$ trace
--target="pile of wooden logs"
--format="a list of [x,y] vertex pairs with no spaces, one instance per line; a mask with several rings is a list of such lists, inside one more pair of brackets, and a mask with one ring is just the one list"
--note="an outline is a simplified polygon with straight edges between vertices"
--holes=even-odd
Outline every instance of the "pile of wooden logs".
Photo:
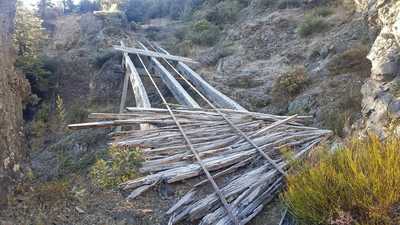
[[[199,109],[174,109],[174,113],[204,164],[218,183],[219,188],[241,224],[246,224],[260,212],[265,204],[272,200],[284,183],[284,176],[273,166],[247,141],[235,133],[219,114],[211,110]],[[203,171],[186,144],[174,121],[166,109],[159,109],[127,108],[129,112],[120,114],[102,113],[92,113],[90,118],[99,120],[97,122],[69,125],[69,129],[77,129],[93,127],[127,126],[148,124],[149,128],[145,130],[125,130],[112,133],[113,145],[138,147],[142,149],[144,160],[140,169],[144,176],[121,184],[120,188],[125,191],[129,191],[128,199],[133,199],[150,188],[161,182],[172,183],[196,177],[202,177]],[[289,158],[295,159],[304,155],[314,146],[331,135],[331,131],[308,127],[302,124],[307,117],[295,116],[288,117],[252,112],[220,109],[223,113],[259,147],[282,169],[286,171],[290,168]],[[166,212],[170,215],[170,224],[175,224],[183,220],[196,221],[202,225],[211,224],[224,225],[233,224],[214,190],[210,188],[208,180],[205,179],[198,183]],[[289,151],[291,154],[282,154]]]

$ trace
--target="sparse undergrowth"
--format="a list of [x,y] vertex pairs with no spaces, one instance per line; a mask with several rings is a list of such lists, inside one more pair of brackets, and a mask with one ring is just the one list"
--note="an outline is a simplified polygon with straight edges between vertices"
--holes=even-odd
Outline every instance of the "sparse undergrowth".
[[91,170],[90,175],[93,181],[97,185],[102,188],[111,188],[121,183],[134,178],[137,176],[137,167],[142,160],[142,157],[139,149],[135,148],[125,147],[111,146],[108,150],[108,159],[101,159],[97,160]]
[[375,136],[371,135],[364,139],[354,139],[346,146],[330,154],[328,149],[321,149],[318,155],[318,162],[313,164],[309,162],[296,167],[297,173],[289,176],[287,190],[283,197],[290,210],[298,219],[300,223],[310,225],[317,224],[346,225],[356,224],[369,225],[392,225],[400,223],[400,152],[400,138],[392,136],[382,141]]
[[346,73],[355,72],[363,73],[363,75],[368,77],[371,66],[370,61],[366,57],[369,51],[368,46],[361,46],[357,47],[354,47],[347,50],[340,54],[334,56],[331,60],[328,65],[328,69],[331,75],[337,75]]
[[320,33],[325,31],[329,28],[329,24],[324,20],[322,16],[314,14],[315,13],[309,13],[304,17],[304,21],[300,24],[298,28],[298,32],[301,37],[306,37],[316,33]]
[[272,93],[275,99],[285,99],[287,100],[297,95],[308,85],[309,81],[309,79],[305,69],[304,66],[295,66],[292,68],[286,73],[279,77],[272,88]]
[[192,42],[199,45],[213,45],[218,40],[220,33],[220,32],[219,28],[215,25],[206,20],[201,20],[197,22],[196,22],[191,26],[187,35],[187,38]]

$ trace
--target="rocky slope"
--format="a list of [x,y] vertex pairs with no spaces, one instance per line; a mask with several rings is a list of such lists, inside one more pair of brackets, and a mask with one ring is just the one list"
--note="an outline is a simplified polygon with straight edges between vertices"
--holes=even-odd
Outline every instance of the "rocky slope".
[[15,60],[12,48],[12,34],[14,29],[15,1],[12,0],[8,1],[0,1],[0,8],[0,71],[0,206],[6,203],[7,197],[14,189],[17,183],[21,180],[23,173],[24,161],[26,158],[26,150],[24,145],[22,112],[23,108],[23,101],[29,93],[29,85],[23,77],[14,70],[14,64]]
[[374,1],[357,1],[357,5],[360,11],[364,14],[369,26],[371,35],[375,37],[372,47],[368,55],[368,59],[372,62],[371,76],[365,83],[362,88],[363,98],[362,107],[362,111],[364,118],[362,125],[366,131],[372,131],[384,136],[389,131],[398,127],[398,121],[400,114],[400,102],[399,98],[400,82],[399,78],[400,70],[400,2],[396,1],[386,1],[376,0]]
[[[251,0],[248,5],[240,10],[235,21],[223,25],[217,42],[209,46],[192,45],[188,54],[202,63],[196,69],[213,85],[250,110],[281,114],[306,114],[315,116],[311,124],[332,129],[343,138],[354,130],[373,130],[383,135],[400,116],[400,81],[397,76],[399,72],[399,50],[398,43],[400,32],[399,1],[356,1],[357,5],[337,4],[324,5],[327,1],[289,1],[297,4],[278,4],[279,0],[261,8],[258,0]],[[173,192],[167,199],[161,199],[158,192],[162,186],[132,202],[124,202],[123,197],[114,192],[101,190],[91,184],[88,172],[95,160],[106,153],[106,131],[85,131],[73,133],[65,132],[55,133],[50,130],[44,134],[44,145],[31,151],[32,167],[38,181],[51,181],[38,186],[37,193],[30,192],[17,198],[10,210],[0,212],[0,218],[17,224],[31,221],[61,224],[162,224],[168,221],[162,214],[190,184],[172,186]],[[120,54],[109,49],[123,38],[129,46],[134,44],[133,40],[144,34],[178,54],[184,52],[181,38],[176,35],[189,25],[187,21],[171,21],[165,18],[149,22],[134,32],[129,29],[124,16],[98,16],[89,13],[81,15],[74,14],[60,17],[53,21],[54,29],[44,53],[56,63],[57,87],[54,96],[58,95],[64,100],[68,122],[80,122],[88,112],[114,111],[118,110],[123,73]],[[25,155],[20,141],[22,100],[27,91],[25,83],[12,69],[8,71],[0,71],[0,136],[0,174],[8,174],[0,178],[0,200],[3,191],[20,176],[18,163]],[[278,223],[281,208],[277,202],[254,220],[252,224]],[[310,15],[319,18],[323,25],[309,35],[303,36],[299,31]],[[0,65],[12,68],[12,59],[6,57],[3,46],[9,46],[9,37],[2,37]],[[193,20],[200,21],[208,10],[207,6],[199,9]],[[45,197],[47,192],[55,193],[50,199]],[[0,13],[8,12],[0,9]]]
[[[265,7],[260,7],[260,1],[253,0],[238,13],[236,22],[224,25],[218,42],[210,47],[195,45],[191,51],[191,56],[196,58],[203,64],[197,69],[208,81],[247,108],[252,110],[278,114],[305,114],[314,116],[312,123],[317,126],[324,127],[334,130],[338,136],[343,137],[351,132],[351,125],[361,117],[361,87],[370,74],[371,63],[366,57],[370,47],[370,32],[362,14],[355,11],[354,5],[335,1],[293,1],[289,4],[280,4],[286,1],[273,1]],[[173,28],[179,30],[188,23],[170,23],[166,29],[163,25],[156,27],[160,32],[166,31],[163,35],[155,36],[152,32],[155,28],[150,29],[149,36],[169,47],[173,51],[182,47],[180,39],[168,34],[167,30]],[[320,26],[305,36],[301,34],[300,29],[312,23],[313,19],[319,20]],[[209,8],[200,8],[193,18],[194,22],[206,17]]]

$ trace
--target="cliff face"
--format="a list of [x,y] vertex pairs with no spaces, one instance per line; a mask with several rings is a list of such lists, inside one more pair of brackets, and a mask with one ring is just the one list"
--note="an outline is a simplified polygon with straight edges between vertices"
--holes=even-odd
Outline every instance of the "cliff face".
[[12,192],[14,186],[22,176],[22,162],[25,157],[25,151],[23,143],[23,132],[22,128],[23,124],[22,111],[23,109],[22,102],[27,93],[29,93],[29,86],[22,76],[16,73],[14,69],[14,60],[12,46],[12,35],[14,26],[15,6],[15,0],[0,0],[0,49],[0,99],[0,205],[6,204],[7,195]]
[[363,99],[362,104],[364,119],[363,124],[366,130],[371,130],[383,136],[391,128],[395,128],[398,124],[397,122],[400,116],[400,46],[400,2],[394,0],[390,1],[378,0],[373,1],[357,1],[359,9],[365,14],[370,30],[371,36],[377,36],[367,57],[371,62],[372,66],[370,78],[365,83],[362,88]]

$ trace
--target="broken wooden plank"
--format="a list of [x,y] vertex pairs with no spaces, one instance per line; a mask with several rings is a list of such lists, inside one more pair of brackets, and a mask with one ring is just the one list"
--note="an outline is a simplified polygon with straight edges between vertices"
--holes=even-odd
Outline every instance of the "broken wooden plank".
[[[129,77],[131,84],[132,89],[134,93],[136,105],[137,107],[146,108],[151,108],[150,100],[149,99],[145,88],[137,70],[129,56],[128,53],[124,52],[124,59],[125,63],[126,73],[129,74]],[[151,125],[147,124],[140,124],[140,129],[143,130],[151,128]],[[122,40],[121,42],[121,46],[125,46]],[[125,85],[124,83],[124,87],[125,89]],[[126,99],[126,94],[125,97]]]
[[138,54],[153,57],[160,58],[164,58],[175,61],[178,61],[190,63],[199,63],[189,58],[179,56],[169,55],[157,52],[152,51],[126,47],[120,46],[114,46],[112,47],[116,50],[125,52],[133,54]]
[[[216,89],[207,82],[198,74],[189,67],[189,66],[182,62],[178,62],[177,69],[184,77],[195,85],[197,89],[203,93],[218,106],[223,108],[239,110],[244,111],[248,111],[236,102]],[[171,55],[166,50],[160,47],[158,47],[161,51],[168,55]]]
[[[129,79],[130,75],[127,67],[126,66],[126,59],[128,56],[128,54],[127,53],[123,53],[123,63],[125,66],[126,71],[125,74],[124,78],[123,87],[121,98],[119,113],[122,113],[124,111],[126,102],[127,92]],[[124,45],[123,41],[121,41],[121,45],[123,46]]]
[[[151,57],[151,61],[155,70],[160,74],[162,80],[169,89],[178,102],[181,104],[191,108],[201,108],[197,102],[191,97],[181,85],[174,77],[155,57]],[[143,44],[139,42],[140,45],[146,50],[148,50]]]

